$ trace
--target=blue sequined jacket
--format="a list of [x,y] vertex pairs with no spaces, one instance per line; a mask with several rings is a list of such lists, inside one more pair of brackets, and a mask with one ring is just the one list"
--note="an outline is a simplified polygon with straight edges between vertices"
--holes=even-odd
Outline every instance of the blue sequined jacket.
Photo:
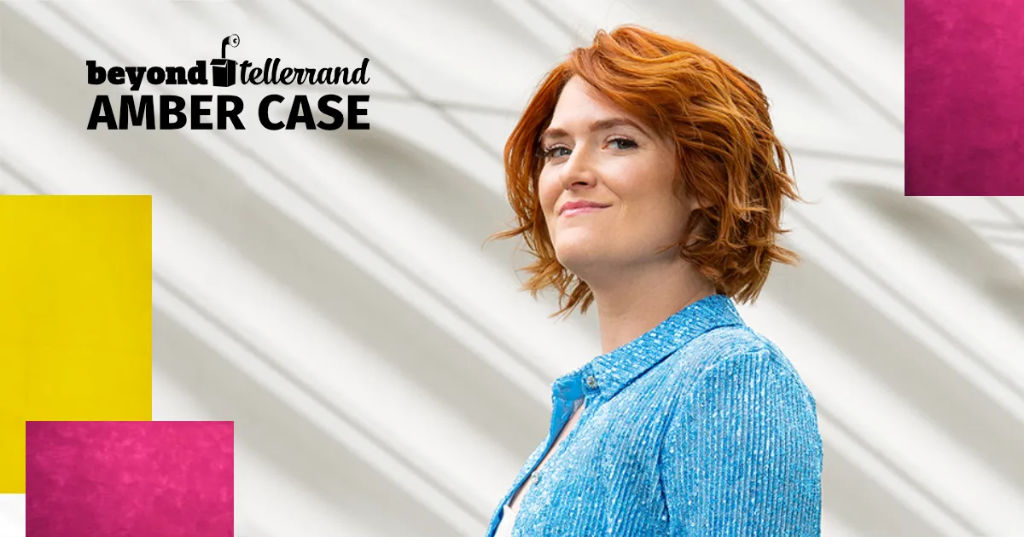
[[491,520],[487,535],[492,536],[503,512],[502,507],[539,462],[573,411],[573,401],[583,396],[586,406],[577,424],[558,445],[520,501],[512,533],[514,537],[633,537],[819,536],[820,532],[822,445],[818,429],[815,400],[787,358],[772,342],[747,327],[728,296],[714,294],[687,306],[635,340],[554,381],[552,392],[553,410],[548,434],[526,461]]

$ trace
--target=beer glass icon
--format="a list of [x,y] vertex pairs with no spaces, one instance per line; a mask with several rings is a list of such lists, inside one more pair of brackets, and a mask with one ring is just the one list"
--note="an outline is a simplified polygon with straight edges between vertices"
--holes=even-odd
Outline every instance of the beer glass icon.
[[211,63],[213,74],[213,85],[219,87],[227,87],[236,84],[236,69],[237,61],[226,58],[226,52],[227,46],[237,47],[240,41],[238,34],[231,34],[222,40],[221,58],[212,60]]

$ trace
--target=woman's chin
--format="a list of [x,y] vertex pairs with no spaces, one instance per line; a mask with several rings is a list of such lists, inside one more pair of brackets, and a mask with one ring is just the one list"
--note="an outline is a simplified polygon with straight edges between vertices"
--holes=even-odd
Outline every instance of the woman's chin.
[[578,275],[583,273],[588,268],[600,265],[607,262],[607,249],[601,247],[599,243],[593,242],[587,243],[578,243],[565,245],[560,244],[556,247],[557,257],[561,265]]

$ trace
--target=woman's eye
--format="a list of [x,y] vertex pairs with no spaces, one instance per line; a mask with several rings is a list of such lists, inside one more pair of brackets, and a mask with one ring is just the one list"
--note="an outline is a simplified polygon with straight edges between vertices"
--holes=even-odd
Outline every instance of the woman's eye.
[[[542,154],[545,159],[555,158],[556,157],[568,155],[569,149],[563,146],[556,146],[542,150]],[[563,149],[567,153],[560,153]]]
[[618,144],[618,149],[626,149],[638,146],[637,145],[636,142],[630,139],[626,138],[616,138],[611,140],[610,144]]

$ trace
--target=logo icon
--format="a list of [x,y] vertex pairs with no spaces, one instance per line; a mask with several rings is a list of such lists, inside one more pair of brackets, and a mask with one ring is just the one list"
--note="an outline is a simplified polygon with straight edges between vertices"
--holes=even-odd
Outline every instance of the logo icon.
[[240,37],[236,34],[231,34],[222,40],[221,58],[212,60],[211,64],[213,76],[213,85],[217,87],[228,87],[236,84],[236,71],[237,61],[226,58],[226,49],[229,45],[234,48],[238,46],[240,42]]

